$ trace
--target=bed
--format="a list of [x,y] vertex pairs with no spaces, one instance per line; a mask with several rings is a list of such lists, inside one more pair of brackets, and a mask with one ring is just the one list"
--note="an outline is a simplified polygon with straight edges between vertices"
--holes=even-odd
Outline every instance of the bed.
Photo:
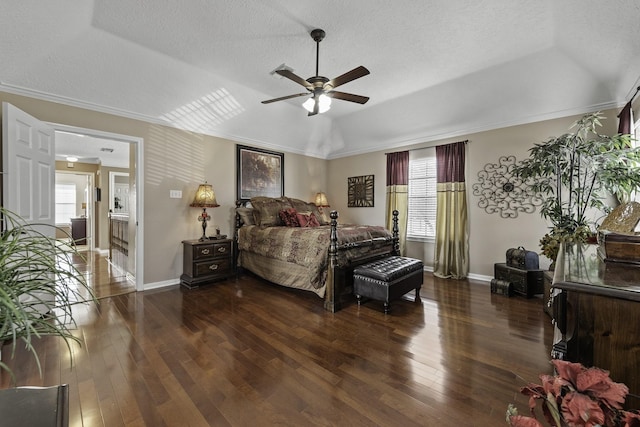
[[298,199],[285,197],[274,198],[257,197],[247,201],[239,201],[236,208],[235,247],[234,261],[239,274],[246,270],[270,282],[280,285],[312,292],[324,299],[324,309],[333,312],[338,311],[351,292],[353,284],[353,269],[359,265],[376,259],[399,254],[397,212],[394,218],[394,231],[389,231],[385,227],[350,224],[338,224],[338,213],[332,210],[328,216],[314,205]]

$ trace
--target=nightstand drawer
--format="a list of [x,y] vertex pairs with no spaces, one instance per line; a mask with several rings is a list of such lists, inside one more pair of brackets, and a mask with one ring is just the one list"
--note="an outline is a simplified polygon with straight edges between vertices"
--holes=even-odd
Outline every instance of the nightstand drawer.
[[226,256],[231,253],[231,242],[221,242],[219,243],[212,243],[194,246],[193,247],[193,259],[196,260],[215,257],[222,257]]
[[206,260],[208,261],[196,262],[194,265],[194,277],[206,276],[220,274],[229,274],[231,267],[231,261],[227,258],[221,258],[223,259]]
[[221,239],[217,240],[199,240],[183,241],[183,273],[180,277],[180,281],[182,285],[188,288],[193,288],[205,283],[232,277],[235,273],[233,262],[233,247],[234,242],[230,239]]

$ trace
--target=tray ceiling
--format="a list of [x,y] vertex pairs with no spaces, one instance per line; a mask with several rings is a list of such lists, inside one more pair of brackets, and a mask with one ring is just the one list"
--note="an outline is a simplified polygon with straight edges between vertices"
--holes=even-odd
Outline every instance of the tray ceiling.
[[[510,0],[384,1],[375,0],[313,1],[306,0],[185,2],[162,0],[98,0],[90,1],[54,0],[2,2],[0,17],[0,90],[22,93],[223,137],[239,142],[324,158],[331,158],[391,148],[473,132],[624,105],[640,81],[640,4],[634,0],[603,1],[577,0],[527,2]],[[305,97],[264,105],[260,101],[301,92],[301,86],[270,73],[284,63],[305,79],[315,73],[315,44],[308,34],[314,28],[323,28],[327,34],[320,46],[319,74],[330,78],[363,64],[372,74],[342,86],[342,91],[371,97],[366,105],[334,100],[330,112],[309,118],[301,105]]]

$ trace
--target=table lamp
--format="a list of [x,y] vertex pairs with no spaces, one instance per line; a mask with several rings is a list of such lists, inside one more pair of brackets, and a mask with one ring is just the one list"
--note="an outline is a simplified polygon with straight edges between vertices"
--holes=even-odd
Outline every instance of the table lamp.
[[315,202],[313,203],[317,206],[320,213],[323,217],[324,220],[328,222],[329,220],[323,209],[323,208],[328,207],[330,206],[328,202],[326,194],[323,192],[318,192],[315,197]]
[[207,240],[206,233],[207,223],[210,219],[210,215],[206,211],[206,207],[218,207],[214,191],[211,185],[206,183],[199,185],[193,201],[190,205],[192,207],[199,207],[203,209],[202,213],[198,217],[198,221],[202,222],[202,229],[203,233],[199,241]]

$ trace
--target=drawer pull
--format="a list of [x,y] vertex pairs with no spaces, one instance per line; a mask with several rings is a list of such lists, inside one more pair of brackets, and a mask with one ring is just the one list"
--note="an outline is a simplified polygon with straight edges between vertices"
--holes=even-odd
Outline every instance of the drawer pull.
[[226,247],[222,246],[218,248],[218,252],[223,253],[227,252],[226,251]]
[[218,265],[217,264],[213,264],[209,266],[209,269],[212,270],[216,270],[218,269]]
[[208,250],[210,249],[203,249],[201,250],[202,254],[207,255],[208,255],[210,251]]

